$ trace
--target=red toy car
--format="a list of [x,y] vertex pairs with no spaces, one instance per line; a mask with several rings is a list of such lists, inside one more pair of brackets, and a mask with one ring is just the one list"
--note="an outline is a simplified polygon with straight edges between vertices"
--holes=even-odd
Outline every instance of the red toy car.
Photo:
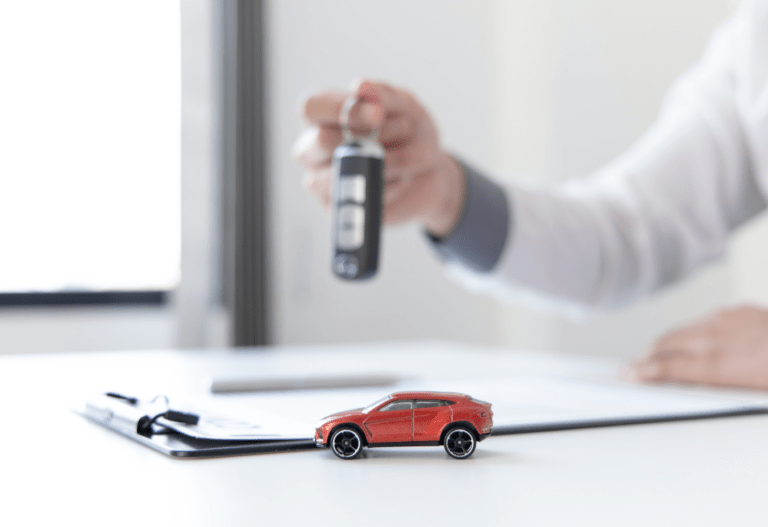
[[462,459],[471,456],[477,444],[490,434],[493,426],[491,404],[473,399],[469,396],[455,393],[427,392],[402,392],[392,394],[364,408],[337,413],[323,419],[316,428],[315,441],[318,446],[331,448],[335,455],[343,459],[357,458],[363,446],[374,447],[381,446],[444,445],[446,452],[455,459]]

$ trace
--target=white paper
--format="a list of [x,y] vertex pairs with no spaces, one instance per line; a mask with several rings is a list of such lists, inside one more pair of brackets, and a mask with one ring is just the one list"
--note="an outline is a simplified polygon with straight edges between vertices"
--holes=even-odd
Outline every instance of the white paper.
[[337,390],[318,390],[227,396],[232,409],[250,407],[289,416],[311,429],[322,418],[330,414],[353,408],[362,407],[392,392],[417,390],[459,392],[492,403],[494,429],[511,428],[518,430],[553,428],[569,424],[586,426],[598,423],[698,417],[768,409],[766,403],[739,397],[704,393],[689,389],[660,387],[614,382],[596,382],[557,377],[533,376],[521,376],[505,378],[483,379],[414,381],[401,383],[393,387]]

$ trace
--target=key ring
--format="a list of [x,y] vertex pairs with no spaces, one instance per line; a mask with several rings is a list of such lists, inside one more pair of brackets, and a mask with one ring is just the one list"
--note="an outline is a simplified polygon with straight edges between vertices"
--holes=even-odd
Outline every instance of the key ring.
[[[339,118],[342,130],[343,138],[343,143],[350,143],[361,138],[354,135],[349,124],[349,117],[351,109],[360,99],[354,96],[350,95],[344,102],[341,109]],[[374,127],[365,138],[372,141],[377,141],[379,130]]]

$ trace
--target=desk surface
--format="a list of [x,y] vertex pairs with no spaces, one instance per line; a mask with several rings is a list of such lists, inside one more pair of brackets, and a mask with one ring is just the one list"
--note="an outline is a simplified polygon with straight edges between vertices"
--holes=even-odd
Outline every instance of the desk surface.
[[111,390],[133,392],[202,391],[204,375],[255,372],[261,375],[356,372],[382,364],[404,364],[402,373],[416,373],[430,368],[441,375],[551,373],[598,379],[611,378],[618,364],[614,361],[434,343],[302,348],[261,351],[134,352],[0,357],[0,396],[4,417],[1,437],[0,517],[4,525],[59,525],[65,518],[83,525],[297,525],[361,524],[375,525],[467,525],[507,523],[522,526],[768,525],[768,509],[765,505],[768,479],[768,415],[493,437],[482,443],[472,458],[462,461],[451,460],[438,448],[372,449],[361,460],[349,462],[338,460],[327,449],[204,460],[173,460],[91,423],[70,411],[72,405],[95,393]]

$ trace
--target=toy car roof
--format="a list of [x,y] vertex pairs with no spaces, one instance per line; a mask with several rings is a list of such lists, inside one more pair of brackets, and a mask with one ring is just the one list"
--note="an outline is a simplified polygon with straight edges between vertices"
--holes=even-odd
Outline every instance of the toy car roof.
[[442,399],[469,398],[469,396],[464,394],[452,392],[442,392],[412,391],[407,392],[396,392],[391,394],[389,398],[396,399]]

